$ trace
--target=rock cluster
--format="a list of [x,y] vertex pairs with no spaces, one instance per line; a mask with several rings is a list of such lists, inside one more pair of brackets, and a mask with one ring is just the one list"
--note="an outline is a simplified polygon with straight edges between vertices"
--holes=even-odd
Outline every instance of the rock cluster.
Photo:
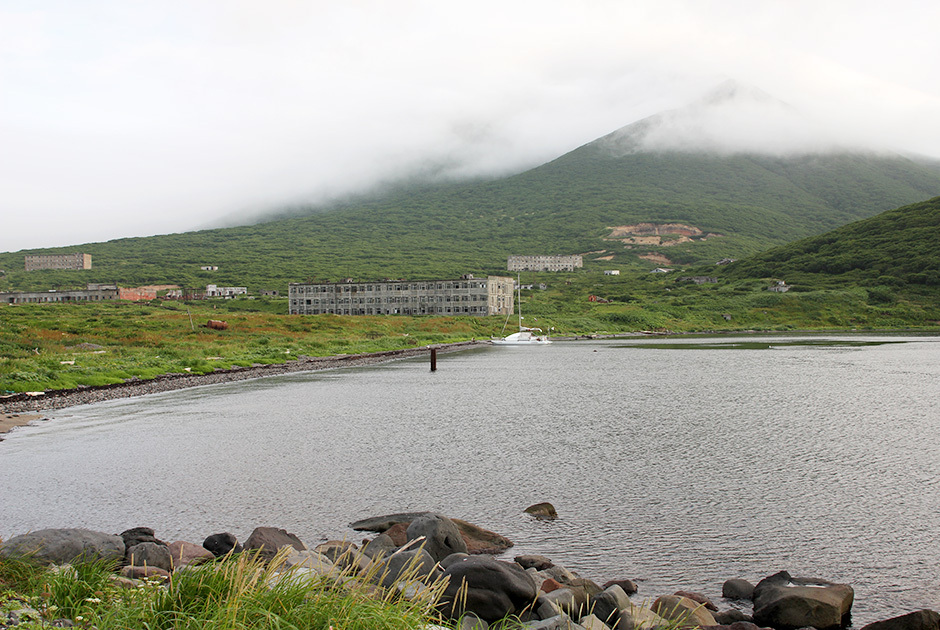
[[[376,533],[360,547],[347,541],[328,541],[311,550],[296,536],[279,528],[259,527],[242,543],[231,533],[211,534],[201,545],[184,541],[168,543],[156,538],[153,529],[138,527],[113,535],[82,529],[48,529],[13,537],[0,546],[1,556],[29,554],[39,562],[61,565],[82,560],[109,560],[121,565],[122,579],[163,578],[185,567],[242,551],[255,551],[262,559],[269,559],[286,547],[284,567],[293,571],[340,580],[366,581],[378,594],[390,590],[406,598],[418,597],[435,587],[442,593],[437,605],[442,617],[453,620],[460,630],[486,630],[490,624],[511,615],[519,619],[522,628],[534,630],[643,630],[663,627],[719,630],[798,629],[836,630],[847,626],[854,595],[852,586],[811,578],[796,578],[783,571],[761,580],[755,587],[740,578],[726,581],[721,591],[726,600],[752,600],[753,617],[733,608],[722,611],[702,594],[685,591],[659,597],[649,605],[636,605],[630,598],[637,586],[629,579],[614,580],[602,586],[539,555],[520,555],[511,562],[492,557],[513,545],[506,538],[465,522],[430,512],[385,515],[352,523],[352,528]],[[860,630],[940,630],[940,614],[926,610],[870,624]]]

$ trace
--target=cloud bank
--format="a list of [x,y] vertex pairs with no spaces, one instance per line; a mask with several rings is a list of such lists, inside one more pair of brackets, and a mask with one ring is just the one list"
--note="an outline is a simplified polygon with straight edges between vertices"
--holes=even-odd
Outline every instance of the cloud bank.
[[[891,3],[782,1],[761,2],[669,0],[647,4],[594,0],[578,3],[539,1],[456,3],[364,0],[336,3],[277,0],[266,3],[212,0],[129,3],[106,0],[34,3],[15,0],[0,7],[0,177],[0,250],[9,251],[187,230],[220,223],[228,217],[330,198],[422,171],[452,177],[505,174],[531,167],[644,117],[686,105],[729,77],[761,88],[811,122],[808,142],[824,135],[844,143],[940,155],[939,45],[933,31],[940,9],[906,0]],[[769,136],[758,111],[734,113],[743,141],[786,145],[798,131]],[[717,117],[698,129],[698,143],[716,144],[729,121]],[[685,140],[672,127],[656,144],[681,146]],[[794,120],[782,115],[784,130]]]

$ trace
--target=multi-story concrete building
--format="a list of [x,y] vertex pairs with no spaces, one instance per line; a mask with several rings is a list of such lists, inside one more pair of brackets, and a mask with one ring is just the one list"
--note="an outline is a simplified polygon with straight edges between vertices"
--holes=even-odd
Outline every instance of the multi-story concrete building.
[[0,293],[0,303],[14,304],[27,303],[72,302],[86,302],[116,300],[120,298],[117,287],[105,289],[77,290],[56,290],[25,292],[6,292]]
[[572,271],[576,268],[583,268],[582,255],[539,255],[535,256],[513,255],[508,257],[507,268],[510,271]]
[[25,271],[31,271],[45,269],[79,270],[92,268],[92,258],[90,254],[80,253],[72,253],[70,254],[47,254],[25,255]]
[[393,281],[326,283],[290,283],[289,288],[289,314],[394,315],[460,315],[479,316],[512,314],[514,307],[513,292],[515,283],[512,277],[490,276],[484,279],[467,275],[458,280],[413,281],[397,280]]
[[0,293],[0,303],[14,304],[25,303],[74,302],[90,302],[116,300],[139,301],[153,300],[157,298],[157,291],[174,285],[161,285],[127,288],[118,287],[116,284],[88,283],[86,290],[55,290],[24,292],[6,292]]

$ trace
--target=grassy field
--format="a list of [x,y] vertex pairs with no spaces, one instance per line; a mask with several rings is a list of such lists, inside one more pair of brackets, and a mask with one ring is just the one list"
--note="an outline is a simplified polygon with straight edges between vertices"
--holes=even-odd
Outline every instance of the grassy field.
[[[288,316],[286,298],[190,302],[20,304],[0,306],[0,392],[40,391],[117,383],[130,379],[146,379],[169,373],[201,374],[232,367],[285,362],[299,357],[365,353],[485,338],[511,333],[517,319],[504,317]],[[547,289],[523,291],[523,311],[526,325],[539,327],[556,337],[637,332],[695,332],[747,330],[940,329],[940,301],[935,290],[917,286],[921,293],[906,293],[895,287],[817,287],[810,284],[793,286],[789,293],[770,293],[771,280],[732,280],[721,278],[700,285],[677,276],[643,273],[608,276],[587,272],[568,274],[533,274],[522,282],[546,283]],[[228,330],[213,330],[204,326],[209,319],[225,320]],[[592,294],[602,301],[589,301]]]

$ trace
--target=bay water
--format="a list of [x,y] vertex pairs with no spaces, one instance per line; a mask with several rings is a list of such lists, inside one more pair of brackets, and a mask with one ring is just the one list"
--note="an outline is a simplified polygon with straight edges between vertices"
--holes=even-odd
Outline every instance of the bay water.
[[[376,366],[280,376],[111,401],[50,412],[49,420],[12,431],[0,447],[0,538],[49,527],[84,527],[114,533],[136,526],[152,526],[160,539],[201,542],[208,534],[229,531],[244,540],[257,525],[283,527],[312,546],[325,539],[363,539],[346,525],[360,518],[396,512],[428,510],[463,519],[510,537],[516,544],[505,557],[536,552],[597,582],[626,577],[639,582],[638,602],[684,588],[720,600],[722,582],[728,578],[760,579],[778,571],[848,583],[856,590],[853,626],[924,608],[940,609],[940,337],[920,335],[824,334],[820,335],[737,335],[558,342],[544,347],[491,347],[438,356],[438,371],[430,372],[427,359],[400,360]],[[543,500],[554,504],[561,518],[551,522],[533,520],[522,509]]]

